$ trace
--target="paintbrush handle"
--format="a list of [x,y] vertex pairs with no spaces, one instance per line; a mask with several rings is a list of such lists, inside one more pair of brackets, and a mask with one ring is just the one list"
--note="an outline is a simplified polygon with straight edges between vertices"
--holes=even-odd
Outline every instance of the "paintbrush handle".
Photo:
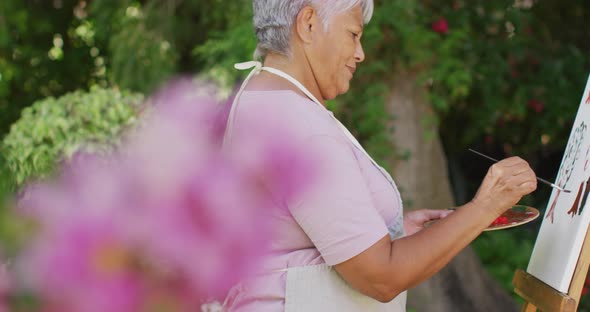
[[[550,186],[559,190],[569,193],[570,191],[564,189],[558,186],[553,183],[541,178],[537,177],[536,178],[537,180]],[[498,160],[479,152],[472,149],[467,149],[470,151],[480,156],[492,161],[497,162],[498,162]]]
[[489,160],[496,162],[500,161],[484,154],[479,152],[472,149],[469,149],[469,151],[470,151]]

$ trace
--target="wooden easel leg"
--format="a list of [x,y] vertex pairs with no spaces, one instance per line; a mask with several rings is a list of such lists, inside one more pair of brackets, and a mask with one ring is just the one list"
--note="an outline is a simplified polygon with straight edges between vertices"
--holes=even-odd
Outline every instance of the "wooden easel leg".
[[532,304],[526,301],[522,308],[521,312],[537,312],[537,307]]
[[[517,270],[513,280],[513,284],[515,287],[515,292],[525,300],[521,312],[535,312],[539,310],[543,312],[575,312],[577,305],[576,300],[568,295],[560,292],[556,290],[530,274],[522,270]],[[586,259],[586,260],[590,259],[590,254]]]

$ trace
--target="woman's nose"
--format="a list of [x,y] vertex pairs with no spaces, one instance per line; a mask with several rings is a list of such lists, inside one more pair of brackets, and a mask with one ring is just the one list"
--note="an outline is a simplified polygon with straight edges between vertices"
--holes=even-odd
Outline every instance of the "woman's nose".
[[356,45],[355,55],[355,59],[357,63],[363,62],[365,58],[365,54],[361,42],[360,44],[360,40]]

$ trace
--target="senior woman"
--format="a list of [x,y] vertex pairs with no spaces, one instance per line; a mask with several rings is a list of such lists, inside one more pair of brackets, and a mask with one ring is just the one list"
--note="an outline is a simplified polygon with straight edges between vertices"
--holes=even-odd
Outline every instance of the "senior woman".
[[[224,143],[229,145],[248,129],[241,122],[243,116],[252,115],[279,121],[309,148],[319,152],[317,161],[319,182],[309,193],[295,203],[286,203],[287,208],[271,211],[278,230],[271,239],[271,254],[265,263],[263,272],[233,288],[223,306],[230,311],[405,311],[405,291],[431,277],[473,240],[498,216],[536,188],[535,175],[526,162],[519,158],[505,159],[491,166],[475,197],[452,213],[447,210],[421,210],[403,214],[402,201],[396,185],[387,172],[377,165],[350,133],[325,107],[325,101],[347,92],[356,68],[365,58],[361,42],[364,24],[371,19],[373,8],[373,0],[254,0],[254,24],[258,42],[257,55],[264,59],[264,67],[255,62],[236,64],[239,69],[254,68],[242,86],[232,106]],[[424,229],[424,223],[434,219],[441,220]]]

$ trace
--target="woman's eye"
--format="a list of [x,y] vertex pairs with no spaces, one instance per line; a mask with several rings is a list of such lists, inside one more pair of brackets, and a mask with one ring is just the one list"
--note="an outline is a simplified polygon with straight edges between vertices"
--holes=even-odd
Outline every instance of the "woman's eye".
[[353,38],[355,39],[359,37],[359,35],[357,33],[351,32]]

